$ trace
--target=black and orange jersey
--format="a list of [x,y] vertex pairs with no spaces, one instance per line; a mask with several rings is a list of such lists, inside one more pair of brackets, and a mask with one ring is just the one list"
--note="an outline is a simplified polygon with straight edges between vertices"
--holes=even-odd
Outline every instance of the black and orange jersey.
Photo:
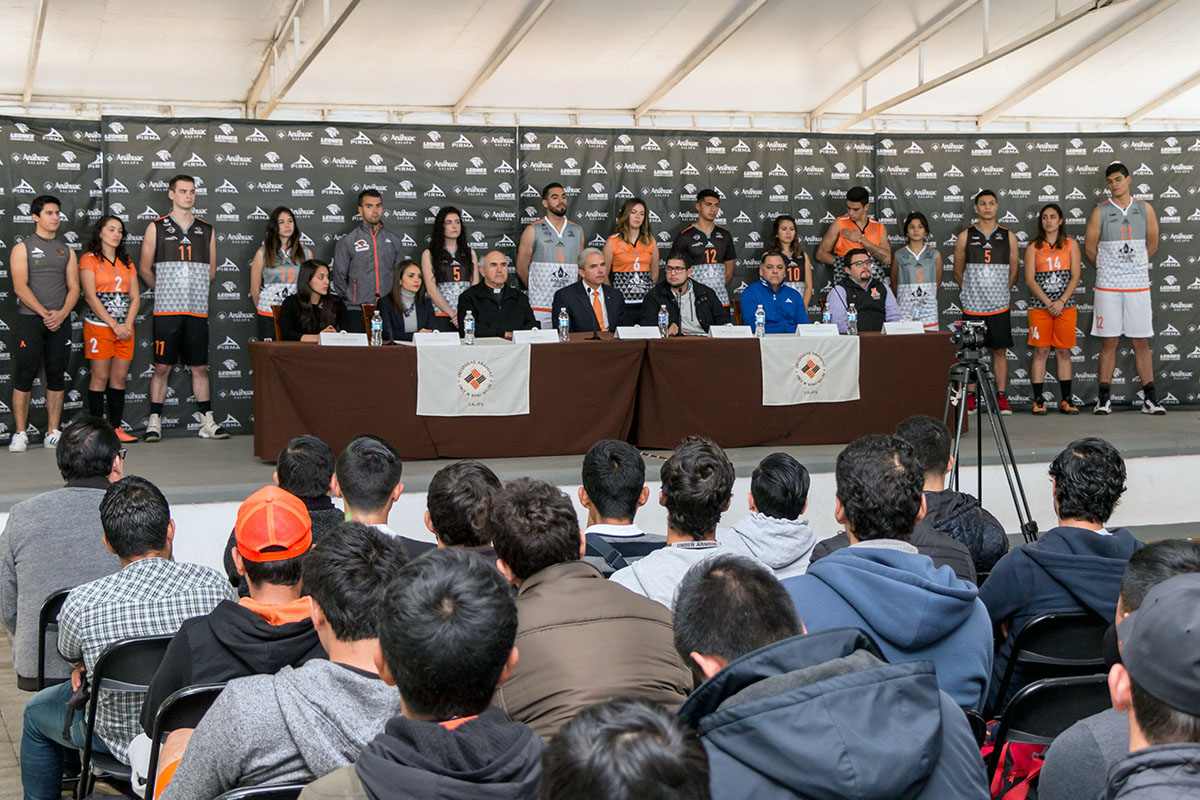
[[[100,302],[116,322],[125,323],[130,306],[130,286],[137,280],[135,268],[132,262],[111,261],[106,258],[88,252],[79,259],[79,270],[91,272],[95,275],[95,291]],[[98,325],[106,324],[92,311],[90,305],[85,315],[85,321]]]

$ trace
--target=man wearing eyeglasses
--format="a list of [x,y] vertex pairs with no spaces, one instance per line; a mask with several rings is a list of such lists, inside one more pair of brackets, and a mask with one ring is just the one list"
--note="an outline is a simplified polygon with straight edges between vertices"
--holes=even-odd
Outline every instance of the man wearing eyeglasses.
[[856,248],[847,252],[843,258],[844,272],[838,284],[831,289],[826,300],[826,307],[830,311],[831,321],[837,325],[840,333],[847,334],[847,320],[849,309],[853,304],[857,312],[857,328],[859,332],[877,332],[882,330],[884,322],[900,321],[900,313],[897,301],[890,288],[878,279],[872,277],[872,257],[866,249]]
[[666,306],[669,319],[668,335],[706,335],[712,326],[732,323],[730,309],[723,305],[714,290],[692,278],[692,269],[681,255],[672,254],[668,259],[663,272],[665,277],[643,299],[639,323],[645,326],[656,326],[660,307]]

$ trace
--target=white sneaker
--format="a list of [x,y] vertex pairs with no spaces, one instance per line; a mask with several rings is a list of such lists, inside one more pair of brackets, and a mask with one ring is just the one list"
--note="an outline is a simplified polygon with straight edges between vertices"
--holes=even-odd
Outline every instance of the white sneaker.
[[157,442],[161,440],[162,434],[162,428],[160,415],[151,413],[149,416],[146,426],[145,432],[142,438],[146,442]]
[[211,410],[202,414],[196,411],[192,416],[201,424],[198,433],[198,437],[206,439],[226,439],[231,436],[225,429],[215,422]]
[[58,429],[53,429],[46,433],[43,440],[43,447],[47,449],[55,449],[61,438],[61,431]]
[[1095,407],[1093,413],[1097,415],[1107,415],[1111,413],[1111,398],[1107,398],[1103,403],[1097,402]]
[[28,436],[26,432],[22,431],[13,434],[8,448],[10,452],[17,453],[25,452],[28,444]]
[[1143,399],[1141,409],[1141,413],[1149,415],[1166,415],[1166,409],[1156,400]]

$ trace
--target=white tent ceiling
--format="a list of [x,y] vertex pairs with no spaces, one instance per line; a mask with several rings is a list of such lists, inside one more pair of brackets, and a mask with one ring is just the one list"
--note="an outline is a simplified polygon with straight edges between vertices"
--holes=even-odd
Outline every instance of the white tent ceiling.
[[815,130],[1070,130],[1197,127],[1200,123],[1200,3],[1196,0],[458,0],[71,0],[0,0],[0,113],[91,116],[108,113],[447,122],[792,128]]

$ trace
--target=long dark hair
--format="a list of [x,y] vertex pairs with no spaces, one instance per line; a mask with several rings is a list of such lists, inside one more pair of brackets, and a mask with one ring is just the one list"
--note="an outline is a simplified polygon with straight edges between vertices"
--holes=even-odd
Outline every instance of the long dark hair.
[[[389,296],[394,309],[399,313],[403,313],[403,301],[401,293],[402,287],[402,278],[405,271],[409,266],[416,266],[420,276],[420,265],[410,258],[402,259],[397,265],[395,275]],[[427,292],[423,278],[415,295],[415,308],[421,308],[427,299]]]
[[789,215],[780,215],[773,220],[772,233],[767,250],[785,254],[785,250],[779,236],[779,230],[782,223],[788,221],[792,223],[795,231],[795,237],[792,242],[792,249],[791,258],[803,264],[803,255],[804,251],[795,218]]
[[86,252],[102,259],[104,258],[100,233],[109,220],[116,220],[121,226],[122,238],[115,249],[116,260],[120,263],[133,263],[125,247],[125,241],[126,229],[124,223],[119,217],[110,214],[102,216],[94,226],[86,247]]
[[468,231],[462,214],[458,208],[451,206],[444,206],[436,214],[432,228],[429,248],[435,282],[449,282],[452,278],[451,257],[445,246],[444,224],[447,217],[452,213],[460,218],[460,232],[456,242],[456,250],[453,257],[467,273],[465,280],[471,281],[470,273],[472,261],[468,241]]
[[310,282],[319,268],[330,269],[326,262],[315,259],[306,259],[299,265],[296,282],[296,294],[300,307],[300,318],[303,330],[309,333],[318,332],[337,322],[337,306],[341,301],[330,291],[326,296],[326,301],[316,305],[312,304]]
[[[1057,203],[1048,203],[1042,207],[1038,214],[1037,221],[1037,234],[1034,240],[1035,249],[1039,249],[1044,246],[1053,249],[1069,246],[1065,230],[1066,219],[1062,209]],[[1054,210],[1060,218],[1060,225],[1055,243],[1051,246],[1047,240],[1047,234],[1042,223],[1042,214],[1047,210]]]
[[304,247],[301,243],[301,232],[294,213],[288,207],[278,206],[270,213],[266,228],[266,237],[264,243],[264,267],[271,268],[275,266],[282,243],[278,228],[278,221],[280,216],[285,213],[292,217],[294,227],[289,248],[290,261],[295,264],[303,260],[305,254]]

